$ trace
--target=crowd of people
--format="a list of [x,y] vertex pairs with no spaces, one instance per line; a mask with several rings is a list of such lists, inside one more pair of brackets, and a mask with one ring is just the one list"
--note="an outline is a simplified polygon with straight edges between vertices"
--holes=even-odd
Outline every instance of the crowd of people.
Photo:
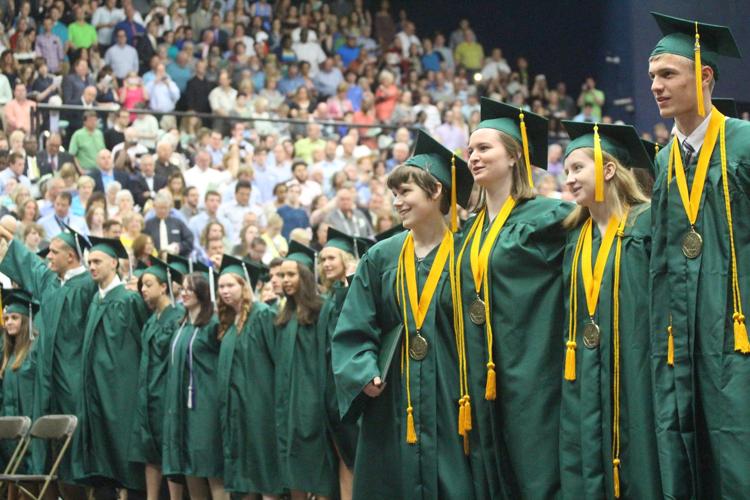
[[[672,130],[662,123],[642,133],[607,116],[606,95],[589,76],[576,96],[531,70],[524,56],[508,62],[500,48],[483,46],[466,18],[450,33],[421,34],[404,9],[395,15],[386,0],[370,11],[361,0],[293,3],[289,0],[169,2],[47,0],[7,4],[0,41],[0,271],[4,279],[3,415],[73,414],[80,418],[73,445],[60,464],[57,493],[66,498],[159,497],[163,484],[172,500],[243,497],[440,498],[673,497],[732,498],[748,482],[737,475],[745,448],[718,448],[725,422],[689,398],[719,404],[727,396],[709,377],[731,378],[750,352],[740,294],[747,256],[747,222],[735,216],[746,208],[746,123],[711,105],[718,55],[734,55],[732,42],[702,24],[656,15],[664,35],[648,61],[661,117],[676,120]],[[37,471],[50,466],[48,450],[35,446],[21,470]],[[705,30],[701,82],[695,72],[697,30]],[[687,195],[686,177],[706,192],[706,208]],[[722,368],[710,361],[717,351],[732,357]],[[686,423],[685,406],[701,417]]]

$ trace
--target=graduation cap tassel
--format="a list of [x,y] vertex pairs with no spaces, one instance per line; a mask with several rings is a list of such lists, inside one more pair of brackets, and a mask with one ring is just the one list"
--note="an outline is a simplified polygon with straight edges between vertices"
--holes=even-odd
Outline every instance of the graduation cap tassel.
[[600,202],[604,201],[604,187],[603,156],[599,131],[598,124],[595,124],[593,129],[594,131],[594,150],[595,172],[595,201]]
[[668,337],[668,341],[667,364],[670,366],[674,366],[674,343],[673,330],[673,326],[670,324],[667,328]]
[[33,340],[33,315],[32,304],[33,303],[29,302],[29,315],[28,328],[29,340]]
[[458,229],[457,216],[457,199],[456,176],[456,172],[455,155],[451,155],[451,230],[454,234]]
[[4,307],[1,293],[0,296],[0,327],[4,327],[4,316],[3,311],[4,313]]
[[172,284],[172,280],[171,273],[169,268],[168,266],[166,270],[167,272],[167,284],[170,301],[170,302],[173,306],[175,303],[174,294]]
[[533,189],[534,185],[532,171],[532,167],[530,157],[529,148],[529,144],[525,121],[524,120],[524,114],[522,110],[520,110],[519,118],[520,122],[520,128],[522,139],[522,143],[524,159],[526,166],[529,184]]
[[700,35],[698,31],[698,23],[696,20],[695,25],[695,44],[694,46],[696,93],[698,109],[698,113],[701,117],[705,117],[705,111],[702,84],[702,68],[700,44]]
[[215,309],[216,305],[216,296],[214,286],[214,273],[213,266],[209,266],[209,283],[210,295],[210,299]]

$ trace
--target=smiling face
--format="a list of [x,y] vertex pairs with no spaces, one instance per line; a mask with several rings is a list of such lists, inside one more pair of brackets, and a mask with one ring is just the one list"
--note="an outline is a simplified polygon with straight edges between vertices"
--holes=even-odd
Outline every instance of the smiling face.
[[[566,185],[573,197],[573,200],[579,205],[585,207],[591,207],[595,202],[595,163],[593,157],[593,150],[590,148],[580,148],[571,152],[564,161],[564,168],[566,176]],[[604,179],[605,183],[612,179],[615,170],[615,166],[613,162],[607,160],[605,155],[604,166]]]
[[14,337],[18,335],[21,330],[22,320],[22,315],[18,313],[8,313],[3,315],[4,324],[6,331],[9,336]]
[[332,281],[339,281],[344,279],[346,271],[342,252],[340,249],[331,247],[324,247],[319,254],[319,259],[325,279]]
[[468,164],[475,182],[482,187],[486,188],[491,186],[512,181],[512,169],[516,166],[518,159],[509,153],[503,142],[500,134],[497,130],[486,128],[476,130],[471,134],[468,151],[469,155]]
[[[649,62],[649,75],[652,81],[651,88],[662,118],[672,118],[697,113],[697,107],[694,68],[694,62],[684,57],[672,54],[662,54],[653,58]],[[703,72],[712,71],[709,67],[704,67]]]
[[435,194],[431,195],[418,186],[415,182],[405,182],[392,190],[394,197],[394,206],[399,214],[405,228],[410,229],[414,228],[421,221],[428,220],[433,213],[440,210],[440,196],[442,189],[441,185]]

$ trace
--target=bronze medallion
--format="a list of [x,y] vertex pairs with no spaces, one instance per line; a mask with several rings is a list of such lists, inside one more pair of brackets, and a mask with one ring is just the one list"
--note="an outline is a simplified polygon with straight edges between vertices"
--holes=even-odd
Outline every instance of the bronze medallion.
[[424,359],[427,355],[429,349],[429,345],[426,339],[418,333],[409,339],[409,354],[412,359],[416,361],[420,361]]
[[703,242],[701,235],[692,228],[682,237],[681,247],[683,254],[690,259],[694,259],[701,255]]
[[481,298],[477,296],[474,301],[470,304],[469,311],[469,316],[471,321],[476,325],[482,325],[486,322],[485,311],[485,303]]
[[589,349],[593,349],[598,347],[600,342],[600,330],[597,324],[592,321],[584,325],[583,334],[583,342],[585,347]]

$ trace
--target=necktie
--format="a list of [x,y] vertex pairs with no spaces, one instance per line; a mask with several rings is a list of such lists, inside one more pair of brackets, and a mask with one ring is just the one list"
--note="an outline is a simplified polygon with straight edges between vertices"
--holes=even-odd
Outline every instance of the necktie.
[[166,250],[169,244],[168,239],[168,235],[167,226],[165,220],[161,218],[159,226],[159,247],[162,251]]
[[31,180],[37,180],[40,176],[40,172],[38,168],[37,162],[35,157],[28,157],[28,175]]
[[684,158],[685,167],[688,167],[695,152],[695,150],[686,139],[683,143],[683,147],[685,151],[685,160]]
[[50,164],[52,172],[57,172],[57,158],[56,156],[52,156],[50,160]]

